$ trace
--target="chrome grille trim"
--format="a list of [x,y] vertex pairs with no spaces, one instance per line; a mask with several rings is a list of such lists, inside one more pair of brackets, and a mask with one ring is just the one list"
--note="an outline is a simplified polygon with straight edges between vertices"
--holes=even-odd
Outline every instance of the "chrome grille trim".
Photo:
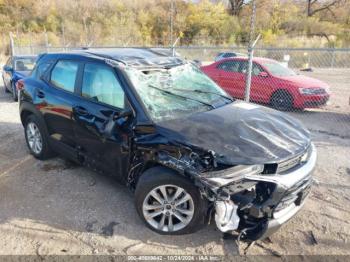
[[307,162],[310,156],[311,147],[308,148],[308,149],[301,154],[288,160],[282,162],[278,164],[277,171],[278,174],[282,173],[291,169],[299,165],[300,164]]

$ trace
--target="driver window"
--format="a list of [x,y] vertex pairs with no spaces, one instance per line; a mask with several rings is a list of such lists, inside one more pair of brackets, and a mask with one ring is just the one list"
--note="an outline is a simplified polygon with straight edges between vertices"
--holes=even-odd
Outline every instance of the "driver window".
[[254,63],[253,64],[252,71],[252,75],[254,76],[258,76],[260,73],[264,71],[258,64]]
[[[252,75],[255,76],[259,75],[260,72],[263,72],[262,68],[258,65],[255,63],[253,63],[252,68]],[[247,72],[248,67],[248,63],[249,62],[245,61],[243,62],[242,62],[240,70],[241,73],[246,74]]]
[[113,106],[119,108],[123,109],[125,106],[124,101],[124,92],[113,71],[108,66],[97,64],[86,64],[84,68],[83,80],[82,87],[82,96],[87,98]]

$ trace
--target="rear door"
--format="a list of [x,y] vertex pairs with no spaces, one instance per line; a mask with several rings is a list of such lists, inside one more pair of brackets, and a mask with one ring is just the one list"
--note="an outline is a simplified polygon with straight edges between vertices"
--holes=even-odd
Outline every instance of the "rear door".
[[129,158],[129,130],[127,125],[121,125],[117,127],[112,137],[105,137],[104,132],[107,124],[111,121],[112,117],[118,115],[124,110],[129,107],[127,101],[123,88],[114,69],[104,63],[93,63],[87,62],[84,66],[79,93],[80,95],[79,102],[74,105],[73,112],[75,120],[75,125],[74,130],[79,149],[86,161],[86,164],[106,172],[117,176],[124,181],[126,171],[128,166]]
[[231,60],[227,61],[223,61],[217,65],[217,69],[219,73],[219,85],[224,89],[231,95],[236,98],[240,99],[244,98],[245,74],[241,71],[243,61],[239,60]]

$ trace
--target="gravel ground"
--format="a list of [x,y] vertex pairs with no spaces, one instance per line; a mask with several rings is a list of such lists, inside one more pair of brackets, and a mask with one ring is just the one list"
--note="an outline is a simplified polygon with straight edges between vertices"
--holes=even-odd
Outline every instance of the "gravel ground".
[[[153,233],[142,224],[135,211],[132,194],[128,189],[109,178],[99,175],[88,169],[74,165],[59,158],[55,158],[44,162],[36,160],[28,154],[18,113],[18,106],[0,87],[0,251],[0,255],[12,254],[41,256],[61,254],[156,255],[168,254],[181,255],[232,255],[241,254],[245,244],[237,244],[232,240],[223,240],[220,232],[212,225],[194,234],[182,236],[163,236]],[[350,157],[350,107],[348,103],[350,92],[350,70],[318,70],[309,74],[327,82],[331,85],[333,94],[330,105],[322,109],[291,113],[294,117],[298,118],[310,129],[319,154],[318,163],[314,176],[318,180],[301,212],[267,241],[259,241],[248,250],[248,254],[269,254],[275,255],[296,254],[350,254]]]

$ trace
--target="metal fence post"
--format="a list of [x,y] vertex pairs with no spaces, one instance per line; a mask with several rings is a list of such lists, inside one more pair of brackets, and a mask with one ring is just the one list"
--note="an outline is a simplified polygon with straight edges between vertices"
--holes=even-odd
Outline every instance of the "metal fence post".
[[[249,57],[248,60],[248,65],[246,77],[245,96],[245,101],[249,102],[250,98],[251,78],[252,69],[253,49],[254,47],[253,40],[255,28],[256,5],[256,4],[255,0],[252,0],[252,11],[250,27],[250,36],[248,50]],[[254,42],[256,43],[258,39]]]
[[333,49],[332,52],[331,64],[331,68],[334,68],[334,64],[336,56],[335,58],[335,49]]

